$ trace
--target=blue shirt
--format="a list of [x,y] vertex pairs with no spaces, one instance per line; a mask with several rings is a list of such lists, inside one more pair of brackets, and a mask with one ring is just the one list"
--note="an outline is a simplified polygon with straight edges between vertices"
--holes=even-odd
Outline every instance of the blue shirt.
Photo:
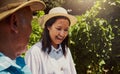
[[8,57],[1,53],[0,54],[0,74],[31,74],[31,72],[28,67],[27,67],[23,58],[22,57],[18,57],[14,60],[12,60]]

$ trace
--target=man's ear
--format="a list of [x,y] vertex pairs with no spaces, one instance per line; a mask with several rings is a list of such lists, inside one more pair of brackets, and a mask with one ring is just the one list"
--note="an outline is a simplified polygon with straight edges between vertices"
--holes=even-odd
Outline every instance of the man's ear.
[[18,33],[18,19],[16,14],[12,14],[10,18],[10,27],[13,32]]

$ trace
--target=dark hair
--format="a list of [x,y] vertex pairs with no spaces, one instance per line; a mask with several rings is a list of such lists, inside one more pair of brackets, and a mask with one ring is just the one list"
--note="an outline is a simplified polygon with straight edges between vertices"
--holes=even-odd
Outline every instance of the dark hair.
[[[53,24],[54,23],[55,23],[57,19],[62,19],[60,18],[65,19],[67,19],[69,22],[70,25],[70,21],[67,17],[63,16],[56,16],[54,17],[53,17],[46,21],[45,25],[42,36],[42,49],[45,53],[47,51],[48,55],[50,53],[51,49],[51,39],[49,35],[49,30],[47,28],[52,26]],[[64,57],[66,54],[65,46],[68,46],[68,42],[69,38],[68,35],[63,41],[61,44],[61,46],[63,51]],[[46,50],[48,49],[48,51]]]
[[10,16],[3,18],[5,19],[0,20],[0,24],[3,23],[9,23],[11,18],[11,15],[8,15]]

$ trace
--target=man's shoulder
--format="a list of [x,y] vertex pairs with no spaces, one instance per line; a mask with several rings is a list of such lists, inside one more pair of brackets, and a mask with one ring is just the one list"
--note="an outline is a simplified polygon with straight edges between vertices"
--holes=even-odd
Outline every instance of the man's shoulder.
[[0,54],[0,71],[1,71],[9,67],[10,67],[11,63],[11,59],[5,56],[1,53]]
[[25,61],[23,57],[20,56],[16,58],[16,64],[20,66],[22,69],[25,65]]
[[[17,57],[14,61],[9,58],[5,56],[0,56],[0,74],[9,74],[7,73],[14,74],[23,74],[21,73],[27,74],[31,74],[31,72],[27,66],[26,65],[23,57]],[[3,63],[3,61],[4,61],[4,62]]]

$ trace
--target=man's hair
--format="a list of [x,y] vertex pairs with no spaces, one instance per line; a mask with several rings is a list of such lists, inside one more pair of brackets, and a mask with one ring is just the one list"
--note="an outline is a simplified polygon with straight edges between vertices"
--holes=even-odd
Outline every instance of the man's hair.
[[0,21],[0,25],[1,24],[5,25],[3,24],[8,23],[10,22],[11,15],[9,15],[9,16],[5,18]]

